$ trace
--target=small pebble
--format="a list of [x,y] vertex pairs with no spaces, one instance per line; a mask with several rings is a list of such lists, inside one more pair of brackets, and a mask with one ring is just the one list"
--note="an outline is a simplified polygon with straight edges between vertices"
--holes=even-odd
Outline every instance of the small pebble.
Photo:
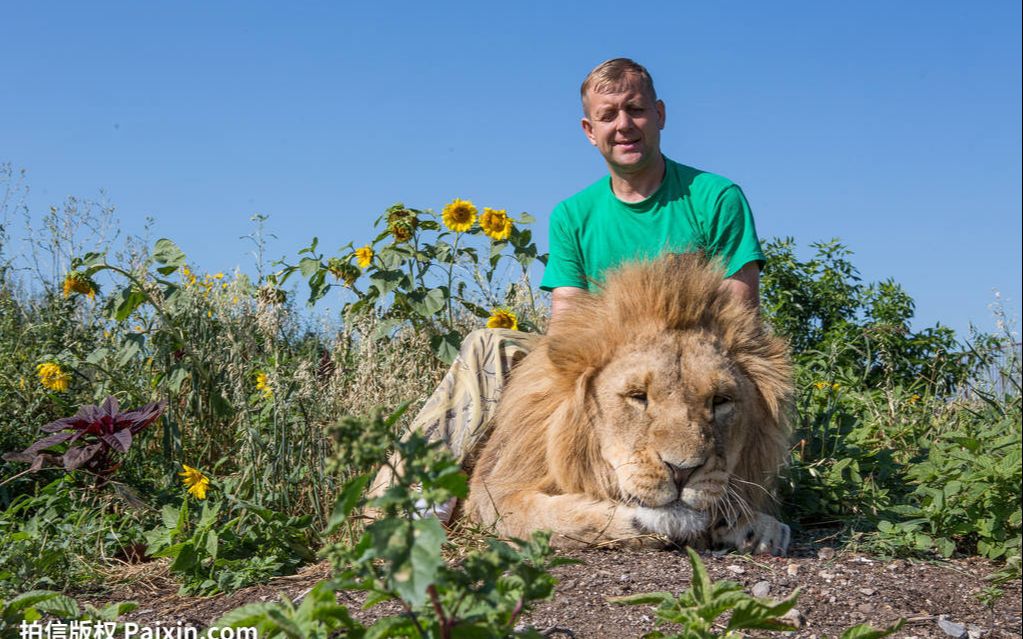
[[799,571],[799,565],[792,563],[787,566],[786,571],[789,576],[797,576]]
[[780,621],[796,628],[797,629],[802,627],[805,622],[805,618],[799,610],[795,608],[793,608],[779,618]]
[[963,625],[949,621],[940,616],[937,622],[937,624],[945,634],[956,639],[961,639],[968,635],[966,628]]
[[823,579],[830,581],[834,579],[836,575],[833,573],[825,571],[821,571],[820,573],[819,571],[819,576]]
[[871,595],[875,594],[875,590],[871,588],[861,588],[860,587],[859,592],[867,596],[871,596]]
[[771,588],[771,584],[767,581],[759,581],[752,587],[751,592],[754,597],[763,598],[767,597],[770,592]]
[[730,565],[726,567],[726,570],[735,574],[745,574],[745,569],[739,566],[735,565]]
[[819,549],[817,554],[819,559],[827,561],[833,559],[835,556],[835,552],[834,548],[830,547],[824,547]]
[[867,603],[863,603],[865,604],[860,604],[857,608],[858,611],[864,614],[870,614],[874,609],[874,605]]

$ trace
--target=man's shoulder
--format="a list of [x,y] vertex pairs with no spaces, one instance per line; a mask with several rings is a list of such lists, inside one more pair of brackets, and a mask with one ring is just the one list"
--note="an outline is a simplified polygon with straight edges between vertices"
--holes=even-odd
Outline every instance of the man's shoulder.
[[611,192],[609,184],[610,176],[604,176],[588,186],[558,203],[554,210],[554,216],[576,220],[593,212],[598,205],[606,200]]
[[689,191],[694,197],[707,196],[715,198],[724,191],[737,186],[734,182],[725,176],[677,162],[665,157],[668,172],[673,175],[675,181],[682,187]]

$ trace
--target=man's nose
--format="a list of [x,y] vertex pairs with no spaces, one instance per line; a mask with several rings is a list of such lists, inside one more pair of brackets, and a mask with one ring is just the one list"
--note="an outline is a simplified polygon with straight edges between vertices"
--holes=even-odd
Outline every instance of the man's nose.
[[634,127],[634,121],[627,111],[623,110],[619,112],[615,122],[617,130],[628,130]]

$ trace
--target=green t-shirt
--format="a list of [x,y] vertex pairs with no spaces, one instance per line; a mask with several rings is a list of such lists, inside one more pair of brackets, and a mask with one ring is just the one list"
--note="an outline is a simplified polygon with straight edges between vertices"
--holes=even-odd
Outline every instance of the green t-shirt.
[[682,253],[703,250],[707,255],[722,258],[728,278],[750,262],[757,261],[762,265],[765,259],[756,232],[750,208],[740,188],[726,178],[677,163],[665,157],[666,171],[662,184],[653,195],[639,203],[623,203],[612,192],[609,175],[556,206],[550,218],[549,257],[541,284],[544,291],[566,286],[587,289],[589,281],[602,282],[604,272],[626,261],[652,259],[665,252]]

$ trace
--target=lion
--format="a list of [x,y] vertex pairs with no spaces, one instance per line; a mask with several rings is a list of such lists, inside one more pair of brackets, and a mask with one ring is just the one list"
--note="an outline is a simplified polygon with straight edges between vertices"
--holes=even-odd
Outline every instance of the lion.
[[465,512],[472,520],[495,527],[498,535],[521,538],[536,530],[549,529],[557,546],[685,544],[699,548],[735,548],[741,552],[785,554],[790,538],[790,528],[771,515],[773,480],[787,457],[793,373],[785,342],[770,333],[757,312],[722,285],[722,268],[699,255],[687,254],[627,265],[608,274],[602,290],[579,298],[552,326],[550,332],[513,371],[492,424],[492,432],[473,466]]

